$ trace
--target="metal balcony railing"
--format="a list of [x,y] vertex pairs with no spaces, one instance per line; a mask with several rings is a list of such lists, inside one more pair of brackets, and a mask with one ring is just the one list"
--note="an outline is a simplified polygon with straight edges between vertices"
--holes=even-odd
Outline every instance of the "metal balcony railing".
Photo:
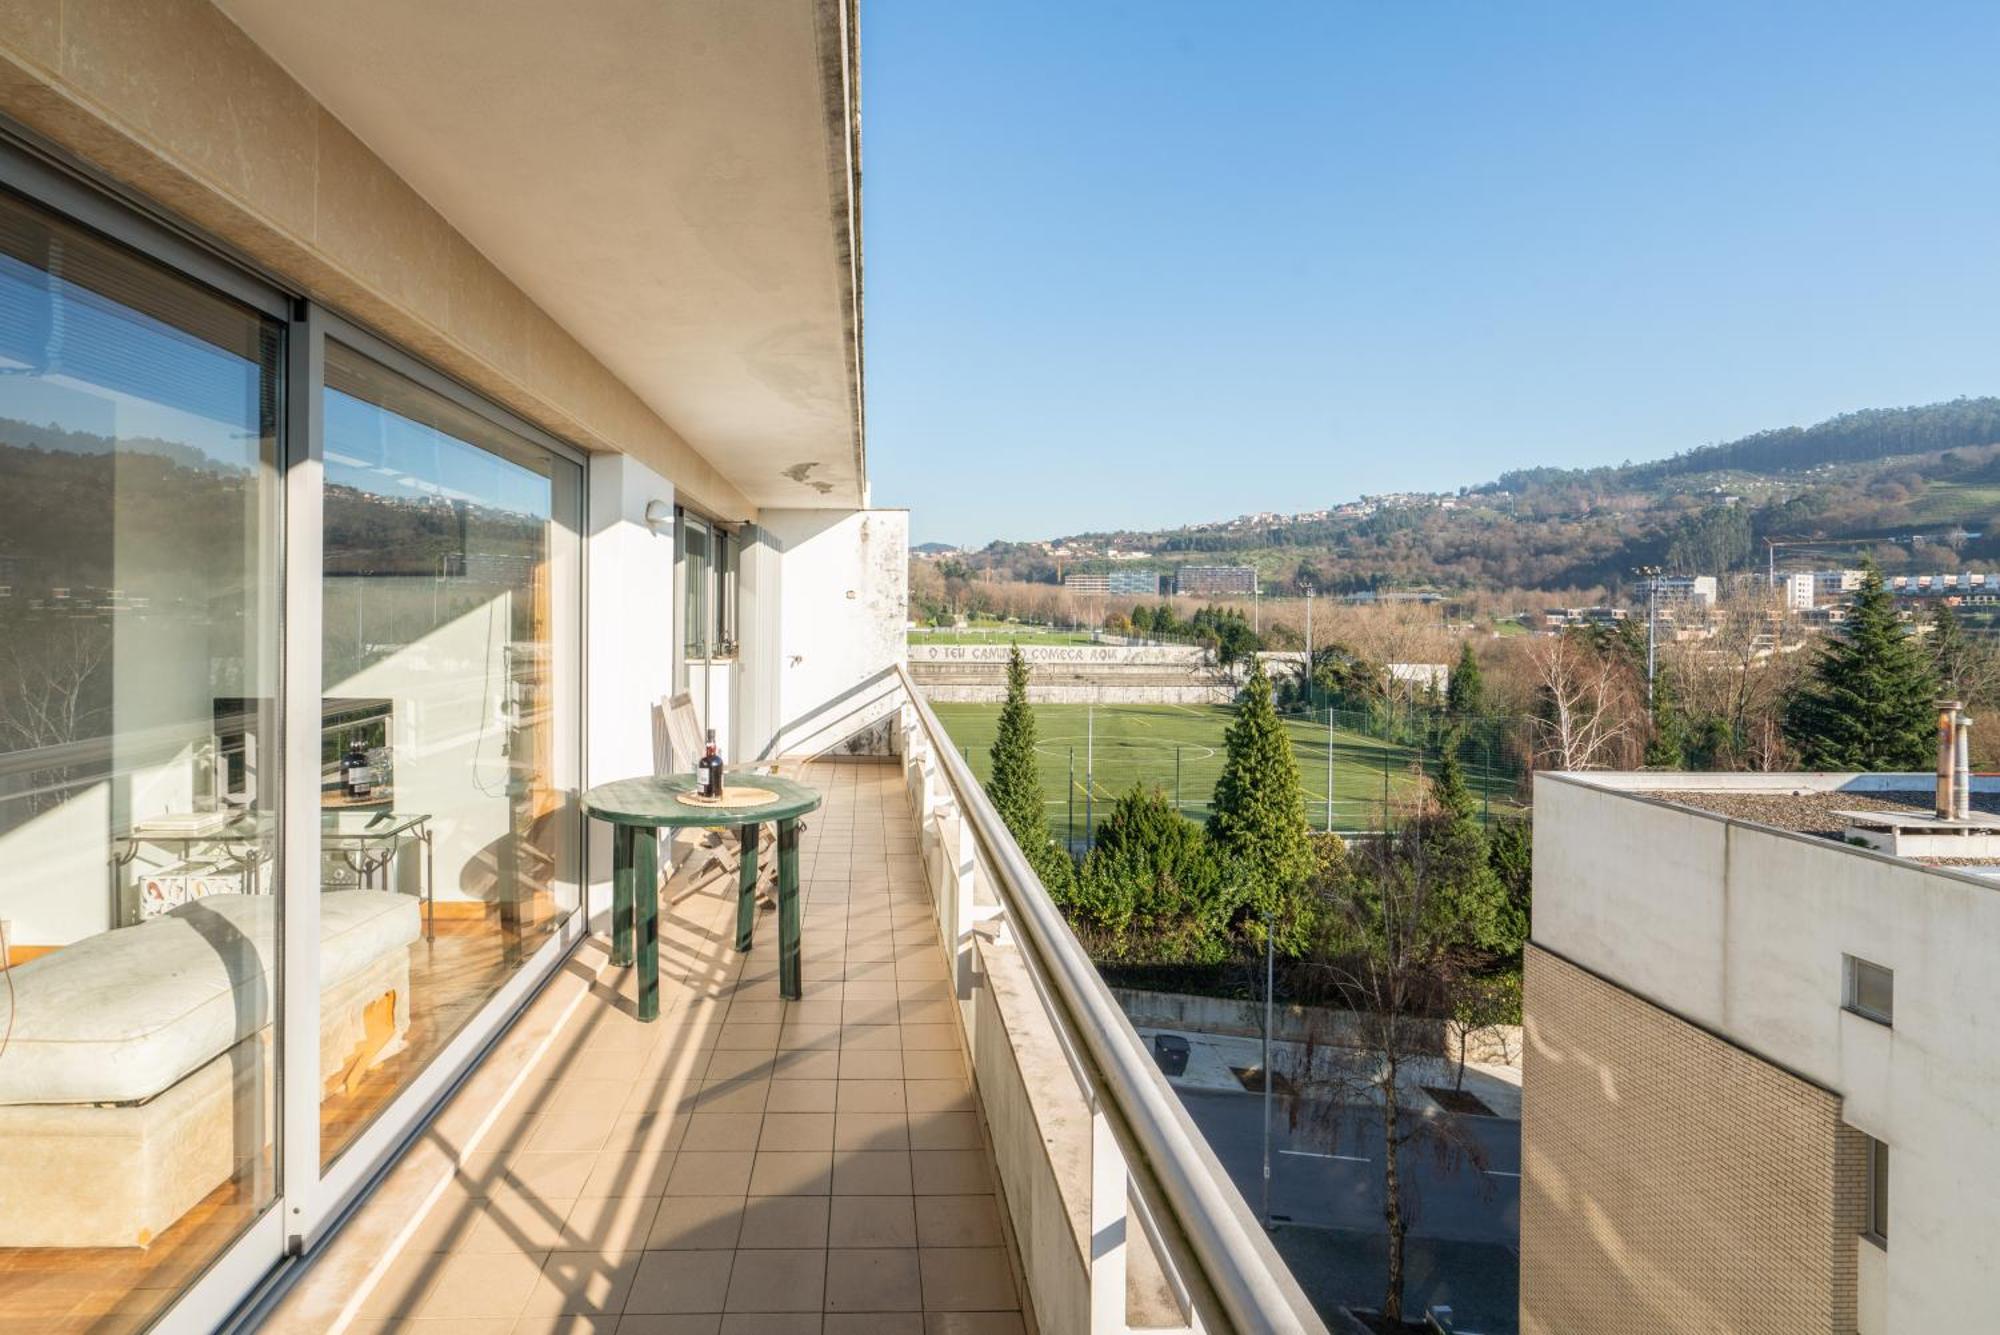
[[[1132,1330],[1128,1276],[1132,1222],[1143,1230],[1177,1313],[1140,1323],[1153,1328],[1253,1332],[1325,1332],[1324,1325],[1164,1078],[967,765],[905,670],[898,668],[903,691],[899,732],[903,763],[927,850],[935,847],[943,874],[933,882],[946,948],[956,959],[958,995],[967,1006],[975,988],[980,931],[998,946],[1001,935],[1018,951],[1090,1116],[1089,1229],[1084,1261],[1091,1335]],[[996,1138],[995,1152],[1006,1178],[1010,1147]],[[1025,1256],[1031,1291],[1036,1284],[1036,1255]],[[1010,1201],[1019,1236],[1022,1204]],[[1024,1254],[1042,1248],[1021,1237]]]

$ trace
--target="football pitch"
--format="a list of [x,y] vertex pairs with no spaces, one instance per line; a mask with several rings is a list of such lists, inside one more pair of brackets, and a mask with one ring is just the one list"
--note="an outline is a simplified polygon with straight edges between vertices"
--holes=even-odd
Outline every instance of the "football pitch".
[[[1190,818],[1204,819],[1223,764],[1224,735],[1234,711],[1222,705],[1066,705],[1034,704],[1041,776],[1053,829],[1084,835],[1086,815],[1101,820],[1113,799],[1140,783],[1160,787]],[[1285,725],[1300,771],[1308,818],[1313,827],[1352,832],[1382,828],[1385,797],[1393,804],[1415,796],[1418,750],[1303,718],[1286,718]],[[988,775],[1000,705],[939,703],[932,707],[982,783]],[[1514,778],[1508,774],[1485,775],[1473,764],[1465,773],[1475,796],[1496,815],[1513,809]],[[1328,752],[1332,758],[1332,805],[1328,807]]]

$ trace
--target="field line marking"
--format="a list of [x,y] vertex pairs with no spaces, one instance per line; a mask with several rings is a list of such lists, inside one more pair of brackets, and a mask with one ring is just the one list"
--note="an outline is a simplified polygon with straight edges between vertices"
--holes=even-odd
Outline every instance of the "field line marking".
[[1345,1162],[1368,1163],[1373,1161],[1367,1157],[1313,1152],[1288,1149],[1282,1149],[1277,1152],[1282,1155],[1341,1161]]

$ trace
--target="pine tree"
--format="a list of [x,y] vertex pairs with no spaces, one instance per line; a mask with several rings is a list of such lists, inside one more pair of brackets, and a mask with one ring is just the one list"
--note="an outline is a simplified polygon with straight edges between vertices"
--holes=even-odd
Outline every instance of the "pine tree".
[[1054,849],[1047,823],[1045,800],[1037,765],[1035,719],[1027,700],[1028,668],[1018,644],[1013,645],[1008,663],[1006,695],[991,752],[991,772],[985,786],[994,806],[1030,862],[1041,873],[1051,862]]
[[1967,697],[1971,674],[1970,665],[1974,650],[1949,602],[1939,598],[1931,609],[1929,638],[1927,648],[1935,669],[1940,691],[1951,697],[1963,700]]
[[1226,754],[1222,773],[1215,787],[1208,832],[1222,854],[1237,861],[1246,875],[1258,913],[1270,915],[1282,945],[1296,941],[1305,924],[1300,920],[1298,895],[1316,865],[1306,819],[1299,772],[1291,745],[1274,708],[1271,684],[1260,660],[1253,659],[1253,667],[1225,736]]
[[1643,764],[1649,768],[1678,770],[1686,767],[1687,758],[1687,722],[1677,705],[1668,675],[1660,675],[1655,678],[1652,708],[1652,734],[1646,745]]
[[1917,641],[1902,628],[1878,569],[1868,561],[1860,591],[1841,630],[1821,650],[1811,683],[1793,699],[1784,719],[1785,733],[1808,769],[1840,771],[1920,770],[1930,768],[1934,747],[1934,707],[1938,681],[1932,664]]
[[1446,711],[1455,719],[1462,721],[1481,714],[1484,708],[1483,689],[1483,678],[1470,641],[1462,642],[1460,656],[1450,675],[1445,698]]
[[1436,771],[1431,779],[1431,797],[1436,806],[1456,820],[1471,820],[1476,810],[1474,799],[1466,784],[1462,769],[1454,752],[1448,749],[1440,756]]

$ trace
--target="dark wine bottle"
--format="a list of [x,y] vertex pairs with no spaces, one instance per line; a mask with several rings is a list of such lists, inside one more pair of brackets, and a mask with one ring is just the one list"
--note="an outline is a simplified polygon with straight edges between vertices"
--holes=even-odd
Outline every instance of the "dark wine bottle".
[[717,747],[715,730],[711,729],[707,732],[705,752],[700,762],[703,795],[713,799],[721,798],[724,786],[723,780],[724,764]]

